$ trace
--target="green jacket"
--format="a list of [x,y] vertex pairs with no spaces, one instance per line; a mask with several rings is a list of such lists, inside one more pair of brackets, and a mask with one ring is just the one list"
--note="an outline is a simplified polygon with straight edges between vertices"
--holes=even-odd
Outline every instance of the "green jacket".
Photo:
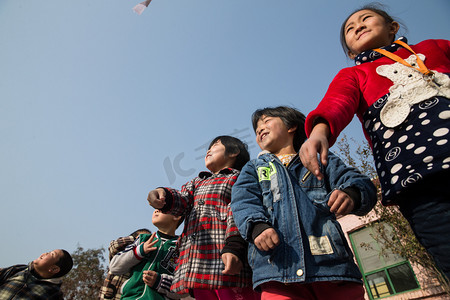
[[[171,299],[181,298],[179,294],[169,292],[178,258],[178,252],[176,248],[177,236],[168,236],[158,231],[156,235],[158,242],[154,245],[157,249],[144,255],[143,247],[143,243],[149,239],[152,234],[141,234],[134,243],[129,246],[123,251],[114,256],[110,263],[110,273],[120,275],[124,273],[131,272],[131,277],[126,281],[122,287],[122,300],[148,299],[157,300],[163,300],[166,296]],[[144,270],[152,270],[158,273],[158,278],[152,287],[147,286],[142,280]]]

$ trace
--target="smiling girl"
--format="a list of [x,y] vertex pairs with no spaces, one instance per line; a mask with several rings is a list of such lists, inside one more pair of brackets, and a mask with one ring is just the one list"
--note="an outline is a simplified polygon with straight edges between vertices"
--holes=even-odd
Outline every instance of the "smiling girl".
[[355,61],[356,66],[341,70],[332,81],[325,96],[316,109],[309,114],[306,120],[306,128],[309,138],[303,145],[300,151],[300,156],[303,163],[313,174],[322,179],[317,153],[323,166],[327,163],[328,149],[356,114],[363,125],[364,133],[372,148],[381,186],[384,205],[399,205],[400,210],[410,223],[418,239],[433,256],[437,264],[448,277],[450,273],[450,192],[448,188],[450,181],[450,132],[449,128],[450,106],[450,43],[446,40],[426,40],[415,45],[408,45],[406,38],[402,37],[395,41],[395,36],[400,27],[398,23],[384,11],[373,5],[369,5],[352,13],[341,26],[341,43],[346,54]]

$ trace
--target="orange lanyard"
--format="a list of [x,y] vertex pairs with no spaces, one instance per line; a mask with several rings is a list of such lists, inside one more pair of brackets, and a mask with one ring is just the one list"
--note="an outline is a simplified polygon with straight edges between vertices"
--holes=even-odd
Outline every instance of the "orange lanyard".
[[433,72],[428,69],[425,65],[424,63],[412,49],[405,43],[399,40],[393,42],[402,46],[407,49],[416,56],[418,67],[413,66],[397,55],[383,49],[375,49],[373,50],[387,57],[408,67],[410,67],[420,72],[424,75],[425,78],[433,76]]

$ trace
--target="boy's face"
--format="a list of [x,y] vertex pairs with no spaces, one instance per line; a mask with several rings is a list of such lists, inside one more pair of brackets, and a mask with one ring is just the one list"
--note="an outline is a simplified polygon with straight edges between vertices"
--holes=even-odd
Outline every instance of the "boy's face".
[[296,128],[288,129],[280,117],[275,117],[267,116],[263,115],[257,122],[256,135],[256,141],[259,146],[262,150],[266,150],[274,154],[292,154],[296,152],[293,148],[293,138]]
[[34,269],[38,271],[39,275],[43,272],[48,272],[54,268],[60,268],[55,265],[59,262],[59,261],[62,256],[63,256],[63,252],[59,249],[49,252],[41,254],[38,258],[33,261],[33,265]]
[[205,166],[213,173],[217,173],[221,170],[227,167],[232,167],[234,164],[236,155],[232,154],[226,154],[226,149],[219,139],[216,143],[214,143],[208,151],[205,157]]
[[165,227],[168,225],[169,225],[176,221],[175,220],[173,215],[167,214],[162,213],[160,210],[156,209],[155,209],[152,216],[152,222],[157,228],[161,227]]

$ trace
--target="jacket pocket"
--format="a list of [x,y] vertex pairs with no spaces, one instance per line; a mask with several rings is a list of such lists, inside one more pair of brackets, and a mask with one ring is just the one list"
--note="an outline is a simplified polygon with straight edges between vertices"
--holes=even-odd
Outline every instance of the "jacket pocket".
[[330,220],[324,225],[323,236],[308,236],[310,247],[311,253],[313,256],[316,263],[320,265],[327,265],[333,262],[340,261],[346,261],[352,258],[353,256],[343,233],[340,229],[340,225],[335,221]]
[[322,212],[326,214],[330,214],[330,209],[328,206],[329,195],[330,195],[325,187],[325,183],[324,180],[320,181],[308,171],[304,176],[299,178],[299,185],[316,208],[317,208]]

